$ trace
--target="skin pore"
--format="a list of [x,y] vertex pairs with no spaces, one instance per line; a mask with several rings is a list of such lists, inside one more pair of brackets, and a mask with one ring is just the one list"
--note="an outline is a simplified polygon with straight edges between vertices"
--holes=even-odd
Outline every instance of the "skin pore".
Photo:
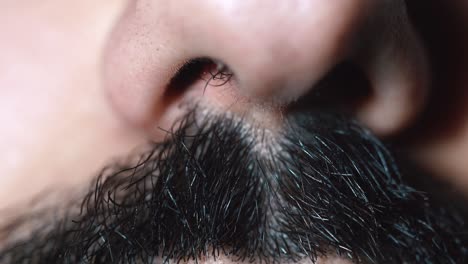
[[[381,138],[390,137],[398,149],[425,170],[456,186],[464,194],[468,188],[468,168],[464,159],[468,150],[464,107],[447,107],[452,104],[466,105],[466,52],[462,52],[465,45],[463,19],[468,7],[430,2],[423,8],[409,2],[410,19],[406,14],[404,1],[382,1],[381,5],[364,0],[324,1],[244,1],[241,6],[234,1],[197,0],[163,1],[154,0],[70,1],[47,0],[38,2],[14,1],[0,4],[0,58],[0,151],[0,226],[9,225],[19,217],[61,204],[80,204],[83,195],[102,168],[151,141],[161,143],[176,121],[187,114],[181,103],[201,100],[205,106],[214,107],[219,115],[229,110],[247,123],[278,131],[290,113],[284,109],[309,96],[324,77],[345,60],[360,69],[369,81],[370,92],[361,100],[348,99],[354,103],[344,108]],[[205,89],[206,80],[188,82],[174,93],[167,93],[168,83],[184,64],[198,58],[207,58],[226,65],[233,74],[232,81],[217,80]],[[4,247],[11,238],[22,235],[0,233],[0,248]],[[27,233],[48,222],[41,220],[25,227]],[[353,95],[355,87],[332,87],[337,95],[347,88]],[[451,133],[431,133],[437,130]],[[429,20],[434,22],[426,29]]]

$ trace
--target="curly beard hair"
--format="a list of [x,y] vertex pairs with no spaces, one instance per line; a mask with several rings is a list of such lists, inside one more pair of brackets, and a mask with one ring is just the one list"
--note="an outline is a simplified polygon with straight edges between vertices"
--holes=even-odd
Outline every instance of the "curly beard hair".
[[404,183],[394,160],[384,145],[356,122],[340,115],[320,112],[311,112],[291,115],[278,133],[247,125],[242,119],[227,115],[216,115],[194,108],[167,137],[164,142],[154,144],[149,152],[143,153],[136,164],[115,165],[111,172],[107,169],[97,178],[82,202],[80,214],[70,214],[35,231],[32,239],[19,241],[0,252],[0,261],[11,263],[153,263],[175,261],[196,260],[208,255],[215,258],[222,253],[237,261],[253,261],[266,262],[297,261],[308,258],[314,261],[322,255],[336,254],[358,263],[467,263],[467,229],[461,212],[447,203],[442,203]]

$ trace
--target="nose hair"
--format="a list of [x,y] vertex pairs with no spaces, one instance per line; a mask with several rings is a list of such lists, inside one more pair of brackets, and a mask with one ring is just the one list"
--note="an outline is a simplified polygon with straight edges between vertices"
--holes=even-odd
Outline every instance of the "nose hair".
[[197,57],[209,57],[220,61],[227,65],[234,74],[240,91],[249,98],[262,100],[267,98],[284,99],[288,100],[304,94],[311,86],[348,53],[359,22],[363,15],[364,6],[367,1],[361,0],[346,0],[334,1],[312,0],[279,1],[267,0],[229,0],[225,1],[207,0],[198,1],[188,1],[185,9],[173,9],[174,21],[180,32],[178,41],[190,48],[188,56]]

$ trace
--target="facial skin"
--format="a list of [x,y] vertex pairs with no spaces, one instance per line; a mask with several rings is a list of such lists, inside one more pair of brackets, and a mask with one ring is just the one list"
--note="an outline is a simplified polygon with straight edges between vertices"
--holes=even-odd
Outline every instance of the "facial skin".
[[[123,157],[150,141],[161,142],[178,119],[184,115],[186,108],[180,107],[182,102],[196,101],[220,114],[226,112],[245,118],[243,122],[274,131],[280,131],[290,106],[307,97],[324,77],[343,61],[350,62],[361,70],[369,80],[371,95],[348,107],[356,118],[382,138],[393,136],[407,154],[423,168],[455,185],[464,193],[468,188],[468,168],[463,159],[468,148],[464,109],[436,103],[440,94],[465,102],[464,75],[466,54],[460,49],[427,41],[438,38],[424,29],[424,18],[433,11],[428,9],[414,15],[418,28],[414,29],[408,19],[403,1],[368,1],[364,0],[322,1],[237,1],[191,0],[169,1],[146,0],[138,1],[79,1],[68,3],[53,0],[40,3],[13,2],[0,4],[0,31],[2,38],[0,45],[0,127],[2,136],[0,140],[0,192],[1,224],[33,211],[33,205],[63,204],[80,196],[101,169],[115,158]],[[207,73],[201,79],[167,91],[172,78],[187,61],[201,57],[221,61],[233,75],[231,82],[217,80],[205,89]],[[468,8],[461,6],[441,6],[439,11],[443,16],[445,10],[459,10],[446,23],[435,25],[436,31],[463,47],[463,39],[462,14]],[[11,239],[0,233],[0,247]],[[437,126],[427,122],[438,112]],[[450,133],[439,136],[440,127],[447,127]],[[439,28],[447,28],[457,34],[449,34]],[[452,116],[456,126],[447,126]],[[447,72],[430,71],[448,68]],[[357,87],[339,87],[339,89],[353,89]]]

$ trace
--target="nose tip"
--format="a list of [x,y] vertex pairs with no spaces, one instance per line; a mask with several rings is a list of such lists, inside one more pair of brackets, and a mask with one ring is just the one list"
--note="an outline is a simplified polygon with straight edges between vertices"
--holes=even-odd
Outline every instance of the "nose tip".
[[[191,49],[192,56],[213,58],[226,64],[234,74],[241,93],[252,99],[288,99],[300,96],[339,61],[345,56],[363,12],[363,0],[323,1],[314,0],[278,1],[265,0],[251,1],[223,1],[202,0],[188,2],[197,4],[184,9],[184,11],[178,10],[177,17],[185,13],[186,20],[179,20],[179,26],[184,33],[179,41],[186,43]],[[204,14],[197,17],[189,14]]]

